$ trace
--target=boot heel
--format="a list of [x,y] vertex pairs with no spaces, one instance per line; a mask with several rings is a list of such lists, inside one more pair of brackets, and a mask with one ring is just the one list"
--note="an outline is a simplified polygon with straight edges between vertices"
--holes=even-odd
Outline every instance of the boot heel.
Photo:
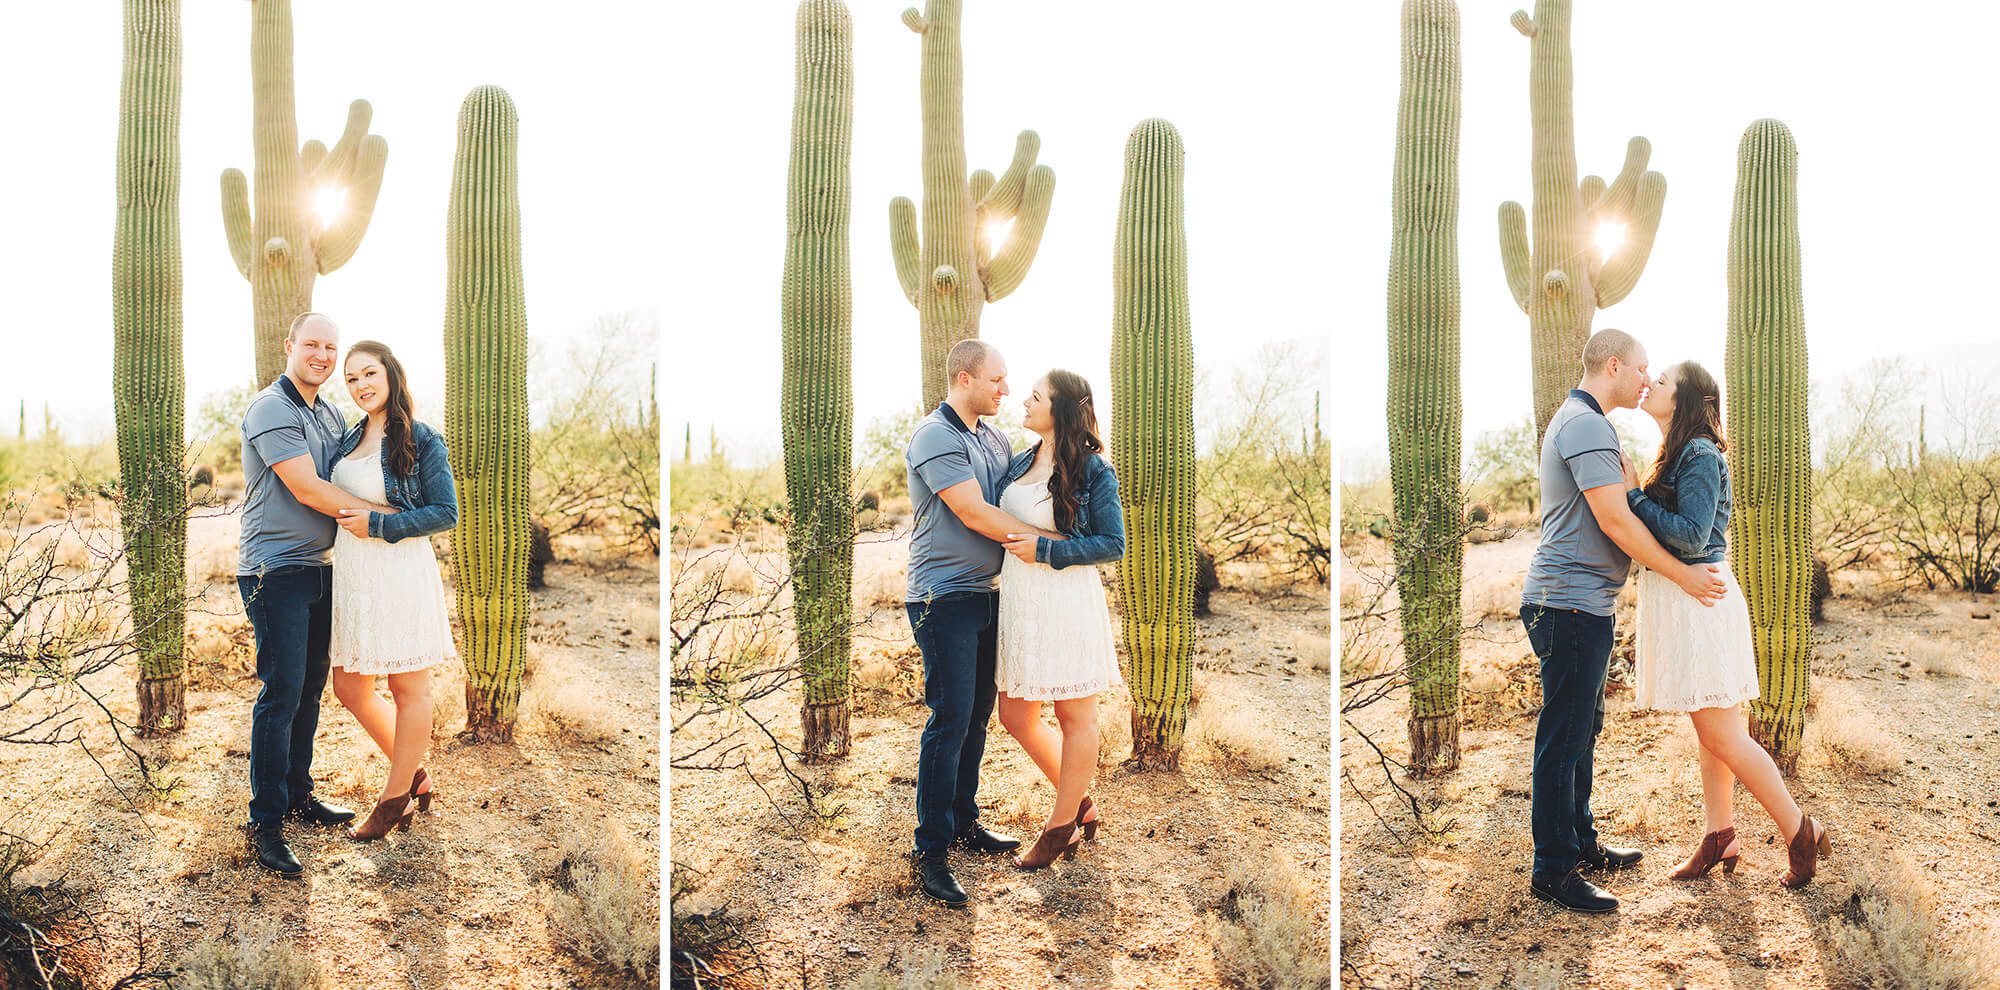
[[1065,847],[1062,857],[1065,861],[1074,861],[1077,855],[1079,842],[1073,840],[1069,845]]
[[1720,861],[1723,867],[1723,872],[1727,875],[1733,874],[1736,868],[1739,856],[1730,856],[1724,858]]
[[1830,857],[1832,850],[1832,845],[1830,839],[1830,834],[1822,825],[1820,834],[1817,842],[1818,854],[1822,857]]

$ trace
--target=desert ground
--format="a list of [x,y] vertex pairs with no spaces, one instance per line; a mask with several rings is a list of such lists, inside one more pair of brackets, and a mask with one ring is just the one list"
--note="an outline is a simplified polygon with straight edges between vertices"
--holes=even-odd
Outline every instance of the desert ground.
[[[1744,855],[1736,874],[1680,883],[1666,876],[1701,838],[1700,788],[1692,730],[1683,715],[1633,712],[1617,654],[1629,657],[1632,592],[1623,597],[1605,729],[1598,742],[1593,806],[1604,842],[1641,847],[1647,858],[1634,869],[1596,878],[1624,902],[1615,916],[1576,916],[1530,897],[1529,773],[1539,687],[1517,612],[1521,580],[1537,538],[1532,532],[1468,548],[1466,559],[1463,766],[1445,779],[1407,784],[1433,810],[1434,833],[1419,827],[1355,728],[1400,759],[1408,756],[1405,695],[1358,710],[1342,734],[1341,851],[1341,983],[1346,987],[1689,988],[2000,987],[2000,802],[1992,784],[2000,775],[2000,623],[1995,596],[1898,590],[1878,574],[1840,574],[1815,634],[1814,705],[1793,793],[1829,830],[1835,851],[1812,884],[1797,892],[1778,887],[1786,859],[1778,829],[1740,786],[1735,806]],[[1358,601],[1385,554],[1378,543],[1349,553],[1343,572],[1343,603]],[[1389,654],[1349,648],[1343,677],[1351,678]],[[1350,630],[1344,642],[1382,641],[1377,630]]]
[[[234,587],[236,515],[205,512],[190,527],[191,590],[203,591],[199,610],[189,616],[188,728],[177,736],[136,742],[162,788],[148,791],[101,726],[88,737],[104,768],[77,747],[0,746],[0,829],[47,844],[17,884],[61,884],[87,904],[99,934],[85,986],[106,987],[135,972],[161,973],[202,952],[243,965],[234,979],[182,977],[175,986],[575,988],[657,984],[659,875],[658,560],[564,541],[535,601],[523,711],[512,745],[472,745],[454,737],[463,724],[463,670],[435,669],[436,731],[427,765],[437,784],[434,808],[408,831],[374,844],[354,844],[336,830],[290,825],[287,832],[307,871],[303,879],[284,879],[258,868],[237,825],[246,818],[249,711],[256,692],[251,636]],[[388,765],[329,690],[324,697],[314,765],[318,795],[366,814]],[[137,715],[124,670],[94,685],[127,721]]]
[[[915,754],[924,718],[920,659],[902,614],[904,539],[866,537],[857,550],[853,750],[845,761],[805,771],[825,791],[826,815],[802,815],[800,800],[775,788],[769,799],[740,773],[672,771],[674,966],[701,960],[710,987],[1094,988],[1327,987],[1329,957],[1329,628],[1324,587],[1270,587],[1228,572],[1199,634],[1195,707],[1179,774],[1137,772],[1120,765],[1129,752],[1129,698],[1122,688],[1102,700],[1103,752],[1093,794],[1105,824],[1076,859],[1036,873],[1017,872],[1003,858],[954,853],[953,867],[973,901],[963,912],[932,904],[914,888],[905,856],[913,829]],[[1054,792],[995,719],[991,724],[980,801],[988,825],[1033,840]],[[739,567],[728,583],[747,590],[783,564],[782,551],[707,546],[676,558],[677,567]],[[787,692],[757,708],[790,746],[798,745],[797,696]],[[701,735],[675,731],[676,759]],[[756,766],[767,782],[777,775],[766,751]],[[734,934],[730,949],[716,941],[725,926]]]

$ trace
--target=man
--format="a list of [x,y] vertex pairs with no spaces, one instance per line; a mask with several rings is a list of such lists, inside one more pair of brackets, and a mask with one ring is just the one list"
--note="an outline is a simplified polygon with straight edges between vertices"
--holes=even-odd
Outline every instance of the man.
[[1540,666],[1543,701],[1536,731],[1531,797],[1531,817],[1535,846],[1531,891],[1536,897],[1582,913],[1615,911],[1617,899],[1582,877],[1582,868],[1606,870],[1634,865],[1641,852],[1601,845],[1590,809],[1594,745],[1604,719],[1604,694],[1614,631],[1614,605],[1634,560],[1672,579],[1690,595],[1710,606],[1724,595],[1725,585],[1712,565],[1685,565],[1660,545],[1627,505],[1618,436],[1604,413],[1609,409],[1637,407],[1649,383],[1647,352],[1631,335],[1609,328],[1592,335],[1583,351],[1583,379],[1549,421],[1541,449],[1540,474],[1542,517],[1540,540],[1524,585],[1522,619]]
[[1012,452],[1008,439],[980,417],[996,415],[1007,392],[1007,367],[997,350],[975,339],[958,342],[947,355],[948,394],[944,401],[918,424],[907,445],[906,467],[915,523],[910,545],[906,610],[924,664],[925,702],[931,713],[921,737],[917,778],[917,823],[912,863],[924,893],[951,908],[963,908],[969,899],[948,868],[947,852],[954,844],[980,853],[1002,853],[1018,847],[1018,839],[987,830],[977,820],[976,794],[988,720],[995,703],[997,580],[1008,534],[1039,531],[995,507]]
[[344,509],[383,510],[340,489],[329,481],[345,426],[343,415],[317,394],[336,369],[339,331],[326,316],[308,312],[294,320],[284,341],[287,370],[254,397],[242,420],[243,468],[247,491],[242,515],[237,581],[256,643],[256,668],[261,687],[253,709],[250,754],[251,790],[249,832],[259,864],[286,877],[299,876],[304,870],[282,835],[284,818],[325,826],[347,823],[355,812],[320,802],[312,794],[311,762],[321,694],[328,676],[331,591],[330,552],[335,539],[335,517]]

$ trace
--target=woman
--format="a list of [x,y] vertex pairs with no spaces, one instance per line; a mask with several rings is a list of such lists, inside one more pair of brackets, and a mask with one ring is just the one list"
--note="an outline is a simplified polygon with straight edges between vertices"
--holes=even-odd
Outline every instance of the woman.
[[1664,438],[1649,477],[1642,486],[1629,459],[1624,461],[1628,503],[1657,539],[1685,563],[1718,564],[1729,593],[1711,608],[1686,595],[1670,579],[1648,570],[1639,578],[1636,646],[1635,703],[1642,708],[1688,712],[1698,738],[1707,833],[1694,853],[1671,874],[1684,880],[1703,876],[1719,861],[1727,874],[1734,871],[1741,845],[1733,826],[1733,785],[1738,778],[1778,824],[1787,839],[1789,869],[1780,882],[1787,887],[1802,887],[1814,877],[1818,856],[1831,852],[1824,826],[1800,811],[1769,754],[1749,736],[1736,706],[1759,695],[1749,615],[1742,591],[1724,560],[1732,504],[1717,383],[1705,369],[1691,361],[1666,368],[1639,406],[1658,422]]
[[[385,344],[367,340],[351,347],[344,368],[347,391],[366,416],[345,435],[331,481],[353,495],[396,508],[393,514],[344,510],[334,550],[332,620],[329,654],[335,694],[390,760],[390,775],[367,819],[348,833],[355,840],[373,841],[397,826],[407,830],[416,810],[428,811],[434,788],[421,764],[433,729],[429,666],[456,658],[442,581],[428,535],[454,528],[458,513],[445,444],[437,431],[415,419],[403,367]],[[385,674],[394,705],[385,703],[375,691],[375,677]]]
[[[999,719],[1056,788],[1056,802],[1034,846],[1013,860],[1018,869],[1041,869],[1060,857],[1073,858],[1081,838],[1093,838],[1101,821],[1086,792],[1099,756],[1096,695],[1120,682],[1111,622],[1096,564],[1123,557],[1124,535],[1116,475],[1102,453],[1088,382],[1074,373],[1054,369],[1036,383],[1024,403],[1025,426],[1041,439],[1013,459],[1000,490],[999,507],[1017,520],[1064,535],[1058,540],[1027,533],[1009,539],[999,582],[996,679]],[[1042,701],[1052,701],[1060,732],[1049,729],[1040,716]]]

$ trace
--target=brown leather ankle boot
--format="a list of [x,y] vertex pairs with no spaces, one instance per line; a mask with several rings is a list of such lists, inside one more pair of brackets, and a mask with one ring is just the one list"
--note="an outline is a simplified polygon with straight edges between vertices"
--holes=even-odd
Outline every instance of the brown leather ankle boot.
[[1670,874],[1674,880],[1692,880],[1706,875],[1718,862],[1722,864],[1725,874],[1733,874],[1739,855],[1723,856],[1724,852],[1736,838],[1735,829],[1731,826],[1705,835],[1696,851]]

